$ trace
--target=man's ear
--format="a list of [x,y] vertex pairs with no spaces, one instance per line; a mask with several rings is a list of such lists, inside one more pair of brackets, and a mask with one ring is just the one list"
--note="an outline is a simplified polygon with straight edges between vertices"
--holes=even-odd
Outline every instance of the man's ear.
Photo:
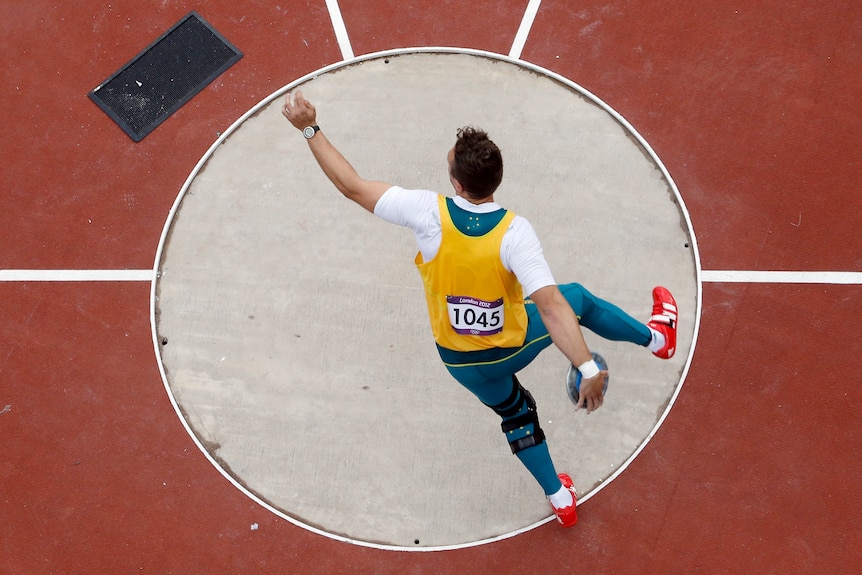
[[454,176],[450,176],[450,181],[452,185],[455,190],[456,194],[460,195],[464,192],[464,188],[460,182]]

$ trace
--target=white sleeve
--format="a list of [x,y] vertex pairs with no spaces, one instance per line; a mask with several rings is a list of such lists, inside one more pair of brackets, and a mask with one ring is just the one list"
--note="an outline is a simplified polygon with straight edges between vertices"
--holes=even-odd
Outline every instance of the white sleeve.
[[410,228],[415,231],[421,228],[429,210],[436,208],[437,196],[435,192],[423,190],[407,190],[398,186],[391,186],[378,200],[374,208],[374,214],[384,220],[397,225]]
[[556,285],[555,279],[544,257],[542,247],[533,227],[524,217],[516,216],[505,236],[501,248],[501,258],[506,268],[515,274],[522,286],[525,296],[529,296],[539,289],[551,285]]

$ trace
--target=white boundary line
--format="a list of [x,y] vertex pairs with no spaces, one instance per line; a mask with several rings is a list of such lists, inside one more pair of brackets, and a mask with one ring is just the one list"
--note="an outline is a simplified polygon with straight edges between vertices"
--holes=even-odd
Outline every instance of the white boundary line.
[[[691,363],[699,330],[702,294],[701,269],[696,240],[688,211],[678,190],[669,173],[654,151],[639,133],[618,113],[586,89],[566,78],[542,67],[497,53],[471,49],[446,47],[420,47],[390,50],[367,54],[349,61],[335,63],[297,79],[273,93],[244,114],[221,135],[199,161],[189,176],[176,199],[165,223],[155,259],[153,274],[156,278],[172,222],[185,194],[196,176],[218,147],[249,118],[294,88],[325,73],[364,61],[399,55],[423,53],[436,54],[463,54],[503,61],[528,69],[557,81],[582,95],[610,114],[628,132],[635,138],[657,165],[672,189],[689,231],[694,258],[696,278],[696,306],[692,344],[677,386],[663,414],[640,446],[611,476],[579,500],[579,504],[586,502],[623,472],[645,447],[663,423],[679,394]],[[219,465],[202,444],[186,420],[171,390],[160,352],[156,320],[156,305],[158,297],[158,281],[151,283],[151,326],[154,349],[164,386],[179,419],[193,441],[202,453],[221,474],[239,490],[251,499],[274,514],[291,523],[314,533],[339,541],[382,550],[424,552],[454,550],[478,546],[510,538],[532,530],[541,525],[554,520],[552,516],[512,532],[482,540],[453,545],[418,548],[375,543],[350,539],[301,522],[263,500],[240,483]]]
[[542,0],[530,0],[518,30],[514,39],[512,47],[509,53],[510,58],[520,59],[521,55]]
[[705,282],[724,283],[771,283],[794,284],[836,284],[855,285],[862,284],[862,272],[828,272],[822,271],[818,272],[802,271],[730,271],[708,270],[702,272],[701,280]]
[[326,3],[339,47],[341,51],[343,60],[350,60],[354,58],[354,54],[340,9],[337,0],[326,0]]
[[0,282],[129,282],[150,281],[154,280],[154,273],[152,269],[145,270],[0,270]]
[[[854,285],[862,285],[862,272],[808,271],[766,271],[744,270],[701,270],[701,283],[758,283],[791,284]],[[152,269],[134,270],[86,270],[6,269],[0,271],[0,282],[151,282],[154,278],[154,273]]]

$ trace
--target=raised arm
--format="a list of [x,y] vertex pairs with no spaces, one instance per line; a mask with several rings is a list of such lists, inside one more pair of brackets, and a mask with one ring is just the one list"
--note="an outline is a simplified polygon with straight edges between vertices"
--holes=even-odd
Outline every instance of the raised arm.
[[[382,195],[392,186],[384,182],[367,180],[361,178],[353,167],[330,142],[319,129],[313,136],[307,139],[310,150],[326,176],[344,196],[371,212]],[[316,110],[312,104],[302,96],[301,90],[294,93],[287,93],[281,113],[293,126],[300,130],[317,125],[316,120]]]

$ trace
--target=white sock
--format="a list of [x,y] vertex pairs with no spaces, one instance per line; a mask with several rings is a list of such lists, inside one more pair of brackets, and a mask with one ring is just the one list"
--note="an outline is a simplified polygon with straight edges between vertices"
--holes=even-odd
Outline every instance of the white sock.
[[566,487],[563,486],[555,493],[549,496],[549,502],[557,509],[565,508],[573,504],[574,499],[570,491]]
[[651,333],[652,338],[650,342],[647,346],[649,350],[654,353],[659,351],[664,347],[666,343],[665,336],[660,332],[652,328],[649,328]]

